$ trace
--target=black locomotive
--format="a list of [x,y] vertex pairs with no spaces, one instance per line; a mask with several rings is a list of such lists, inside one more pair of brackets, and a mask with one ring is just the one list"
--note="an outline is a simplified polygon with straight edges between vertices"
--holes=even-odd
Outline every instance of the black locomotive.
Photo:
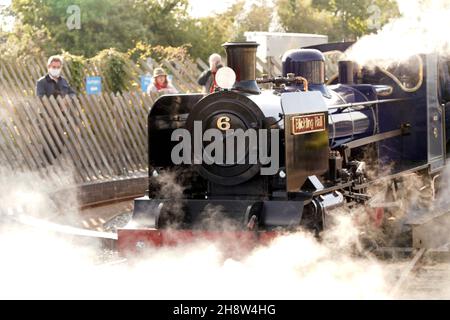
[[[323,52],[341,49],[342,43],[288,51],[283,58],[283,75],[279,77],[256,79],[256,42],[225,43],[228,65],[236,73],[236,81],[231,89],[220,89],[209,95],[196,94],[166,95],[157,100],[148,116],[150,184],[148,196],[136,200],[133,219],[140,229],[153,230],[171,229],[186,230],[277,230],[302,226],[319,231],[326,226],[329,214],[334,209],[352,202],[366,202],[370,198],[366,191],[369,185],[382,177],[392,179],[405,172],[425,172],[430,175],[438,173],[446,166],[447,145],[450,140],[450,119],[445,112],[450,106],[450,60],[435,54],[415,55],[406,63],[394,65],[390,68],[362,68],[352,61],[340,61],[338,75],[332,79],[325,79],[325,61]],[[258,133],[265,130],[264,135],[256,135],[258,150],[246,144],[252,136],[246,134],[243,140],[231,144],[234,151],[241,147],[239,155],[230,162],[210,162],[196,158],[195,152],[203,152],[210,145],[201,138],[210,129],[222,130],[222,138],[215,136],[216,144],[227,145],[235,136],[226,134],[230,130],[245,132],[252,130]],[[173,157],[180,141],[173,132],[181,129],[191,135],[191,154],[177,154],[184,159],[191,160],[191,164],[174,164]],[[164,185],[164,172],[175,174],[182,191],[176,194],[170,192],[171,186]],[[251,162],[252,152],[264,150],[266,157],[274,160]],[[370,164],[372,172],[368,175],[367,168]],[[260,86],[271,86],[263,91]]]

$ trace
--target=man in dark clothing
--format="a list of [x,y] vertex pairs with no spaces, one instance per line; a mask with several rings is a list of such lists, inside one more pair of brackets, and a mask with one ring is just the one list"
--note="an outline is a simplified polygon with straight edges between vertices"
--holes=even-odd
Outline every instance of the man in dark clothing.
[[222,66],[221,56],[218,54],[212,54],[209,58],[210,69],[203,72],[198,79],[198,84],[204,87],[203,92],[206,93],[212,93],[214,92],[217,85],[215,80],[215,76],[217,72],[217,70],[221,68]]
[[66,80],[61,75],[63,61],[61,57],[57,56],[51,56],[48,61],[48,74],[38,80],[36,90],[36,95],[40,97],[46,96],[48,97],[53,95],[55,98],[59,95],[63,97],[67,95],[76,95],[76,92],[71,88]]

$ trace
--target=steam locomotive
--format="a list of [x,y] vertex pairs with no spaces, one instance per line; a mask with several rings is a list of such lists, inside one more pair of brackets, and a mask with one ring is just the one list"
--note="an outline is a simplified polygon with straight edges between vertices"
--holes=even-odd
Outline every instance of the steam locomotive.
[[[326,80],[324,52],[343,49],[340,43],[287,51],[282,60],[282,77],[256,79],[256,58],[257,42],[225,43],[229,73],[235,74],[230,83],[210,94],[192,94],[166,95],[157,100],[148,115],[150,184],[147,196],[135,200],[133,226],[119,230],[119,248],[125,248],[181,242],[196,235],[209,238],[216,234],[231,233],[236,237],[269,240],[280,231],[303,227],[319,232],[327,227],[334,210],[350,203],[367,203],[370,199],[367,189],[375,181],[383,179],[393,180],[406,172],[425,172],[430,178],[445,169],[450,132],[450,85],[450,60],[436,54],[416,55],[406,62],[387,68],[364,68],[351,61],[339,61],[339,75]],[[171,173],[177,182],[167,180],[167,173]],[[180,142],[182,134],[190,135],[187,141]],[[218,161],[207,161],[206,152]],[[241,139],[228,132],[241,133]],[[218,149],[222,145],[225,155]],[[262,91],[261,86],[271,87]]]

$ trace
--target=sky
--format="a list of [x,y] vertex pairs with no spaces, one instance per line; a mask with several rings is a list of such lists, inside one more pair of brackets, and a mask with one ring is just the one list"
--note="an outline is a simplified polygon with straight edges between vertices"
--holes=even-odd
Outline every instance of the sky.
[[[14,20],[13,18],[9,17],[4,17],[0,15],[0,31],[3,31],[7,32],[12,31]],[[8,6],[11,4],[11,0],[0,0],[0,9],[4,6]]]

